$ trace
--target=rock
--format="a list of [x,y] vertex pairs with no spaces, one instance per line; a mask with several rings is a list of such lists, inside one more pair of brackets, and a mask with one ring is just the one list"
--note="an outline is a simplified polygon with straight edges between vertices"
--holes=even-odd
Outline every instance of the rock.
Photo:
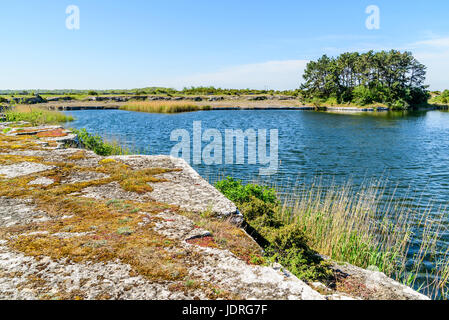
[[216,101],[221,101],[225,99],[222,97],[211,97],[207,100],[211,102]]
[[366,270],[349,264],[341,265],[333,263],[333,269],[339,273],[344,274],[353,284],[353,286],[357,286],[360,288],[365,288],[365,298],[373,300],[430,300],[428,296],[423,295],[408,287],[388,277],[382,272]]
[[266,96],[258,96],[254,97],[249,97],[248,100],[253,101],[261,101],[268,100],[268,97]]
[[73,98],[69,96],[64,96],[66,97],[51,97],[46,99],[47,102],[52,102],[65,101],[69,101],[73,100]]
[[34,104],[43,103],[47,101],[40,96],[41,95],[36,94],[35,97],[31,98],[26,98],[20,99],[21,103],[26,104]]
[[55,167],[44,165],[39,163],[27,162],[20,162],[22,163],[17,163],[0,167],[0,177],[3,176],[6,178],[14,178],[44,171],[49,170]]
[[34,180],[30,182],[29,181],[29,185],[37,185],[48,186],[54,183],[54,181],[53,180],[48,178],[43,177]]
[[185,160],[168,156],[116,156],[108,158],[121,161],[134,168],[153,167],[174,168],[182,171],[165,173],[159,176],[169,181],[166,182],[152,183],[153,190],[151,197],[161,202],[179,206],[187,210],[195,212],[204,212],[210,210],[218,216],[223,218],[230,217],[237,223],[243,222],[243,217],[235,205],[200,176]]

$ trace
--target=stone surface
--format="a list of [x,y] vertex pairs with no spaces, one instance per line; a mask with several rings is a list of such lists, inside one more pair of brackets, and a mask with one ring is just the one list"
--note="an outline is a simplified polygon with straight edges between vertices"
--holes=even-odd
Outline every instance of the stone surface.
[[30,182],[29,181],[29,185],[35,185],[48,186],[54,183],[54,181],[53,180],[48,178],[43,177],[34,180]]
[[430,300],[427,296],[423,295],[408,287],[388,277],[384,273],[377,271],[367,270],[348,264],[340,265],[334,264],[334,269],[338,272],[349,278],[352,283],[364,288],[367,294],[367,298],[379,300]]
[[221,217],[227,217],[232,216],[236,222],[241,222],[243,219],[236,206],[206,181],[191,167],[183,159],[166,156],[120,156],[109,158],[120,160],[134,168],[151,167],[158,167],[178,169],[183,171],[176,171],[162,174],[157,176],[169,180],[166,182],[149,184],[155,189],[151,194],[152,198],[161,202],[179,206],[189,211],[200,212],[211,211]]
[[[318,283],[311,287],[277,264],[260,266],[249,263],[250,258],[237,252],[252,246],[256,247],[256,255],[262,251],[245,232],[230,222],[241,223],[242,216],[234,205],[206,181],[183,160],[165,156],[120,156],[103,158],[90,151],[63,147],[63,143],[52,144],[52,138],[33,139],[37,146],[31,150],[1,148],[0,157],[5,156],[5,164],[0,166],[0,182],[23,178],[28,183],[20,187],[36,197],[0,197],[0,299],[141,299],[145,300],[226,298],[231,299],[293,299],[306,300],[379,299],[425,299],[425,297],[379,273],[350,266],[335,266],[342,274],[365,287],[368,295],[360,297],[327,289]],[[165,169],[169,171],[153,177],[163,181],[147,183],[153,191],[137,192],[123,189],[118,180],[114,181],[102,163],[120,164],[124,169],[119,174],[127,175],[142,169]],[[154,238],[140,239],[136,244],[144,243],[142,248],[127,248],[133,253],[114,260],[82,259],[82,248],[101,248],[110,241],[118,240],[121,246],[142,234]],[[134,254],[144,258],[144,264],[157,265],[164,258],[161,253],[172,257],[159,267],[169,274],[156,274],[159,278],[155,279],[142,272],[133,264]],[[93,207],[99,203],[103,205],[97,220],[107,216],[109,208],[116,208],[116,215],[102,224],[88,225],[83,230],[76,230],[77,226],[94,213]],[[47,204],[41,194],[51,197],[53,190],[62,197],[60,204],[90,202],[85,211],[75,210],[63,211],[49,200]],[[215,241],[220,239],[226,227],[235,238],[238,248],[219,246]],[[21,237],[34,244],[24,247],[32,251],[38,245],[39,255],[27,254],[20,241]],[[152,204],[153,211],[130,210],[139,204]],[[145,241],[157,241],[164,238],[164,249],[149,246]],[[27,128],[30,136],[54,127]],[[186,275],[180,280],[175,275],[181,265]],[[82,241],[75,249],[74,257],[70,247],[71,241]],[[20,161],[24,157],[40,157],[36,162]],[[204,223],[206,218],[219,225],[211,233],[212,224]],[[56,259],[40,252],[59,252]],[[97,233],[98,229],[112,224],[111,230]],[[141,221],[133,226],[137,231],[126,225],[134,220]],[[8,137],[17,137],[17,130],[11,130]],[[210,245],[200,245],[203,239],[210,239]],[[16,143],[28,135],[22,131]],[[9,124],[2,123],[0,127],[7,128]],[[61,187],[66,187],[66,193],[61,193]],[[44,202],[44,206],[39,207],[39,201]]]
[[29,175],[35,173],[51,170],[53,167],[37,163],[29,162],[22,162],[19,163],[3,166],[0,167],[0,176],[4,176],[6,178],[12,178]]

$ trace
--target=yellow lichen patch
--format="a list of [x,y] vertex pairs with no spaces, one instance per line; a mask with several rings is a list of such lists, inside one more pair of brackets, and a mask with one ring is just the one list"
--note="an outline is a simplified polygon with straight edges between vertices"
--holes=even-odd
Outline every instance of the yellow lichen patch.
[[28,184],[37,177],[33,175],[29,175],[29,176],[13,178],[11,179],[0,179],[0,197],[16,198],[20,197],[24,198],[30,195],[32,191],[32,189]]
[[0,134],[0,152],[7,152],[13,150],[33,150],[40,149],[39,145],[35,142],[37,137],[31,136],[9,136],[11,135]]
[[[108,184],[114,181],[112,178],[106,178],[102,179],[99,179],[69,184],[62,184],[58,185],[55,187],[50,187],[46,189],[53,195],[58,196],[69,195],[73,193],[77,193],[89,187],[101,186],[102,185]],[[54,179],[53,179],[56,183],[58,181]]]
[[47,137],[63,137],[68,135],[68,134],[65,129],[59,128],[58,129],[47,131],[42,131],[36,134],[36,136],[40,138]]
[[108,158],[106,159],[100,160],[99,163],[100,165],[104,165],[112,163],[117,163],[117,161],[113,159]]
[[27,162],[42,162],[44,158],[40,157],[29,156],[11,155],[0,155],[0,165],[8,165],[16,163]]
[[153,177],[156,175],[168,172],[178,171],[176,169],[150,168],[139,170],[133,170],[128,166],[123,163],[114,160],[113,162],[107,162],[95,171],[107,174],[113,179],[111,180],[118,182],[124,190],[141,194],[153,191],[153,188],[148,183],[153,182],[151,183],[164,182],[168,180]]
[[[83,167],[86,161],[76,163],[87,155],[83,150],[67,157],[65,162],[50,162],[38,157],[0,156],[0,165],[23,161],[40,163],[52,167],[50,170],[12,179],[0,179],[0,197],[17,198],[25,198],[31,200],[30,204],[47,219],[29,223],[28,219],[21,225],[0,229],[0,239],[6,240],[9,247],[30,256],[38,258],[47,256],[53,259],[63,259],[74,262],[112,262],[119,261],[130,266],[133,275],[141,275],[152,281],[171,281],[181,284],[182,290],[208,290],[207,296],[211,298],[228,298],[228,293],[198,279],[188,279],[188,269],[202,261],[203,257],[195,246],[188,246],[185,242],[171,239],[162,235],[153,228],[160,219],[157,214],[167,211],[186,215],[198,225],[204,227],[213,232],[214,240],[206,243],[215,247],[228,249],[246,261],[260,254],[260,250],[255,243],[250,241],[246,234],[230,223],[204,216],[181,212],[177,207],[149,201],[144,203],[122,200],[109,200],[87,199],[77,195],[86,188],[117,182],[125,191],[140,193],[152,192],[150,184],[167,181],[159,177],[160,174],[182,170],[159,168],[135,169],[117,160],[106,159],[91,167]],[[31,136],[17,137],[0,135],[0,151],[11,150],[11,145],[21,145],[24,149],[41,148]],[[82,292],[61,292],[56,297],[63,299],[81,299],[85,297]],[[48,186],[31,186],[30,182],[41,177],[51,178],[55,183]],[[30,279],[39,287],[46,286],[38,279]],[[91,173],[101,173],[106,176],[101,179]],[[63,183],[67,181],[82,181],[71,183]],[[93,175],[98,179],[89,180]]]
[[80,160],[86,159],[86,152],[84,150],[80,150],[69,156],[66,158],[69,160],[75,161]]

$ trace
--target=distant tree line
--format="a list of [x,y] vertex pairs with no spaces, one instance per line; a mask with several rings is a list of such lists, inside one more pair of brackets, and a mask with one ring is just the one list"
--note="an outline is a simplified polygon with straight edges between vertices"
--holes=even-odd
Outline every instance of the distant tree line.
[[410,52],[400,52],[395,50],[378,52],[370,51],[362,54],[357,52],[345,53],[335,58],[324,55],[316,61],[308,63],[303,76],[304,82],[301,88],[304,98],[309,100],[314,99],[330,100],[339,103],[351,102],[362,105],[377,103],[383,103],[397,109],[404,109],[410,106],[427,102],[429,95],[424,84],[426,73],[426,67],[413,57]]
[[43,95],[125,95],[166,95],[170,96],[183,95],[220,95],[224,96],[255,95],[282,95],[297,96],[300,94],[300,90],[284,90],[286,91],[272,90],[244,89],[229,89],[217,88],[210,86],[212,87],[191,87],[178,90],[172,88],[156,87],[152,87],[124,90],[125,89],[103,90],[74,90],[70,89],[64,90],[38,90],[34,91],[14,90],[0,90],[0,95],[33,95],[36,93]]

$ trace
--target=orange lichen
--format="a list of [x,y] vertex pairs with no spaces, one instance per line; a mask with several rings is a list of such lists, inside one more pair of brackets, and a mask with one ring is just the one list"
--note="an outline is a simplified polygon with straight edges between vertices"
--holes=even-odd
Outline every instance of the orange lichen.
[[64,129],[58,128],[58,129],[47,131],[42,131],[36,134],[36,136],[40,138],[47,137],[63,137],[68,135],[66,131]]
[[187,243],[197,245],[201,247],[209,247],[216,248],[218,247],[216,243],[215,242],[214,238],[210,236],[205,236],[207,237],[202,237],[189,240],[186,241]]

